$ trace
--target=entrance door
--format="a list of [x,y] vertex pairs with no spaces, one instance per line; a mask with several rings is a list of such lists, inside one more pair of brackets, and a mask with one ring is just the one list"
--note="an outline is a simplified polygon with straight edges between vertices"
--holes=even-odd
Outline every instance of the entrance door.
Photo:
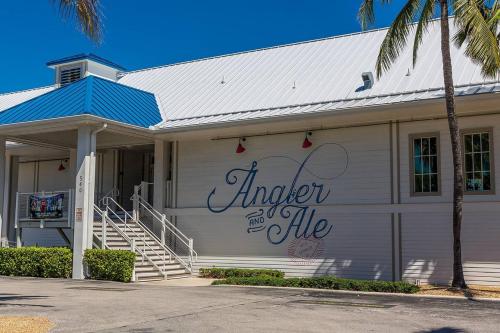
[[133,150],[124,150],[120,151],[119,178],[119,187],[120,193],[119,202],[122,207],[128,211],[132,210],[132,201],[130,200],[134,192],[134,186],[140,184],[145,178],[146,169],[145,168],[146,161],[145,156],[145,152]]

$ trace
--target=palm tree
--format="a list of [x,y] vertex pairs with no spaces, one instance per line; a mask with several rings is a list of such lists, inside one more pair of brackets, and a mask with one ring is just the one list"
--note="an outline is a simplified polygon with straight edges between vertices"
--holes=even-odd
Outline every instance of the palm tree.
[[102,24],[100,6],[100,0],[51,0],[54,4],[58,6],[61,16],[65,19],[76,19],[83,33],[96,43],[100,43],[102,39]]
[[[490,6],[491,1],[484,0],[407,0],[402,9],[389,28],[380,48],[376,64],[376,71],[378,79],[388,70],[406,46],[409,34],[415,29],[415,37],[413,43],[413,66],[417,63],[418,51],[428,26],[436,16],[440,15],[442,64],[445,94],[445,101],[452,149],[454,180],[453,203],[453,271],[452,287],[461,288],[467,288],[463,271],[461,248],[461,235],[462,213],[464,187],[462,161],[462,148],[458,123],[455,108],[453,74],[450,52],[450,38],[449,19],[448,15],[450,10],[455,14],[455,22],[459,31],[455,37],[455,42],[459,45],[466,43],[465,54],[474,61],[480,63],[484,76],[498,76],[500,69],[500,53],[498,39],[496,35],[498,19],[494,19],[500,8],[497,0]],[[374,0],[363,0],[358,13],[358,17],[364,30],[375,21]],[[390,4],[392,0],[379,0],[383,4]],[[414,24],[415,19],[418,23]]]

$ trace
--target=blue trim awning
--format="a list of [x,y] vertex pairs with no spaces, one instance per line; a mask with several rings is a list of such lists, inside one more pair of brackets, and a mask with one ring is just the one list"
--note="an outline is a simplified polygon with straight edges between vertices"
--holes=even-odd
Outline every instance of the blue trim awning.
[[46,65],[50,67],[53,66],[71,62],[83,60],[89,60],[108,66],[116,69],[121,71],[125,71],[125,68],[119,65],[108,60],[91,53],[86,54],[84,53],[80,53],[82,54],[78,54],[47,62]]
[[162,118],[154,94],[140,90],[111,81],[92,76],[89,76],[80,80],[27,101],[0,112],[0,125],[7,125],[85,115],[90,115],[130,125],[146,128],[161,122]]

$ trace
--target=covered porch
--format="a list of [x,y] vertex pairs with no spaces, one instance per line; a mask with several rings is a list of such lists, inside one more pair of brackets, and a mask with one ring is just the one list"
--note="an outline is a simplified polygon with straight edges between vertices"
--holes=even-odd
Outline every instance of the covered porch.
[[[0,188],[1,246],[37,245],[42,246],[69,245],[73,250],[73,278],[80,279],[85,277],[82,261],[84,250],[93,247],[94,234],[95,206],[104,197],[113,198],[126,214],[134,208],[131,199],[139,184],[151,184],[144,194],[161,212],[164,207],[169,143],[156,139],[149,127],[160,122],[161,118],[154,95],[109,81],[88,77],[77,82],[23,103],[0,113]],[[23,209],[28,212],[26,216],[20,216],[20,197],[41,196],[59,193],[59,212],[57,218],[35,216],[31,198]],[[44,213],[47,205],[58,205],[48,200],[42,202]],[[38,238],[43,232],[49,239]]]

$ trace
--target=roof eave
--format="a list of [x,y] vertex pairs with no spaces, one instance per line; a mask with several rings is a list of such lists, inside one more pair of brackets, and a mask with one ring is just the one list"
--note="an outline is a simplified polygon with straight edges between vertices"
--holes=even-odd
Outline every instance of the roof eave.
[[[315,118],[326,116],[336,116],[360,113],[372,112],[389,111],[397,109],[402,109],[426,106],[438,105],[444,101],[444,96],[438,98],[397,102],[396,103],[342,108],[332,109],[324,109],[306,113],[294,114],[289,114],[248,119],[209,123],[205,124],[197,124],[168,128],[154,128],[155,135],[164,135],[205,130],[226,128],[238,126],[255,125],[264,123]],[[490,93],[484,93],[472,95],[455,96],[456,102],[462,102],[466,100],[469,102],[492,99],[497,99],[500,95],[499,91]]]

